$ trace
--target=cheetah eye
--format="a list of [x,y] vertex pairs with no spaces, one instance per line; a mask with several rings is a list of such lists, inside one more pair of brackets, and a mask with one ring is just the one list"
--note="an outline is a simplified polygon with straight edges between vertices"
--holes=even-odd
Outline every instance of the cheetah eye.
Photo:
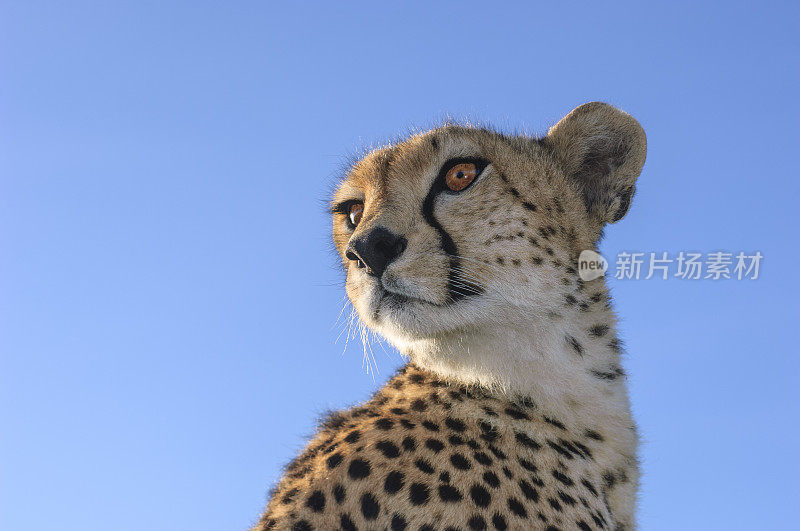
[[445,183],[450,190],[455,191],[461,191],[471,184],[478,174],[478,168],[475,163],[468,162],[456,164],[449,169],[445,176]]
[[444,182],[444,186],[452,192],[461,192],[470,186],[482,173],[489,163],[485,160],[477,158],[461,158],[457,159],[452,159],[441,168],[440,177]]
[[352,228],[355,228],[360,221],[363,213],[364,207],[363,203],[355,202],[348,206],[347,211],[348,221]]

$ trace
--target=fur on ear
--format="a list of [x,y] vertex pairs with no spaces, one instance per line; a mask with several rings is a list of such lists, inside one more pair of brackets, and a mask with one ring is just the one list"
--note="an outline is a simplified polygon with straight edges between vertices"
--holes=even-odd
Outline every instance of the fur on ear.
[[629,209],[635,190],[635,182],[640,173],[646,157],[646,137],[644,131],[637,121],[628,114],[608,104],[597,102],[580,105],[552,127],[543,141],[560,163],[568,179],[572,180],[582,194],[589,216],[599,224],[598,230],[606,223],[613,223],[623,218]]

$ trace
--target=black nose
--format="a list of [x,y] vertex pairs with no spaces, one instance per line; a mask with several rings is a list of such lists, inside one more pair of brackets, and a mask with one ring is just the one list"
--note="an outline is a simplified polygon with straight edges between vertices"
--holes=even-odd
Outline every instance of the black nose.
[[358,267],[366,267],[368,274],[380,277],[388,265],[402,253],[407,243],[404,237],[397,235],[382,227],[377,227],[349,243],[346,253],[346,258],[357,262]]

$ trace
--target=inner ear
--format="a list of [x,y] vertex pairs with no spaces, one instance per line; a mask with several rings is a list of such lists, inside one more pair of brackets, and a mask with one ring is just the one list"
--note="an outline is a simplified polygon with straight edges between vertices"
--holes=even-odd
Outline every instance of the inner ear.
[[571,180],[581,193],[590,217],[596,220],[601,229],[603,224],[617,222],[628,212],[635,190],[635,183],[644,162],[646,151],[646,138],[640,124],[629,115],[607,104],[595,102],[583,105],[574,110],[551,129],[544,142],[553,152],[560,163],[567,178]]

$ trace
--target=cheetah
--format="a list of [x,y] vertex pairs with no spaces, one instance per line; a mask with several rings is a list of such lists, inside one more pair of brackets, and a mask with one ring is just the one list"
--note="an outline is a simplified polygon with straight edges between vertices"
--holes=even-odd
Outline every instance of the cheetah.
[[303,452],[288,465],[255,529],[388,529],[392,530],[633,529],[639,472],[636,428],[632,417],[615,318],[604,277],[583,281],[577,261],[582,250],[596,250],[606,224],[617,222],[627,213],[646,154],[646,136],[636,119],[611,105],[595,102],[577,107],[540,138],[505,135],[485,128],[448,124],[370,152],[351,167],[331,201],[332,237],[346,274],[345,289],[361,320],[408,357],[408,362],[365,404],[328,416]]

